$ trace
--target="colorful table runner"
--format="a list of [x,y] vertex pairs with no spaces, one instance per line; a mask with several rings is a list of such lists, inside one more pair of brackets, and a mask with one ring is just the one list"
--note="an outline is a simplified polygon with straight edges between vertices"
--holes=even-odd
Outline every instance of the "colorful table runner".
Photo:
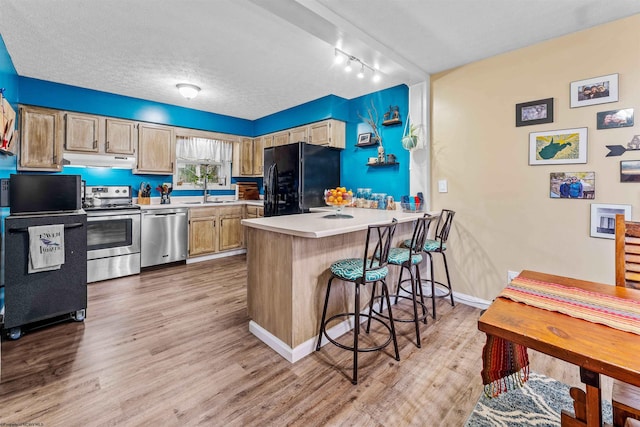
[[[539,308],[562,313],[573,317],[640,335],[640,301],[632,300],[571,287],[517,276],[498,296]],[[486,396],[495,397],[501,393],[520,386],[528,379],[529,363],[526,347],[487,334],[487,341],[483,350],[483,365],[482,376]]]
[[580,319],[601,324],[624,331],[640,335],[640,301],[632,300],[552,283],[539,281],[527,278],[517,277],[502,292],[499,297],[506,298],[532,306],[552,311],[556,311]]

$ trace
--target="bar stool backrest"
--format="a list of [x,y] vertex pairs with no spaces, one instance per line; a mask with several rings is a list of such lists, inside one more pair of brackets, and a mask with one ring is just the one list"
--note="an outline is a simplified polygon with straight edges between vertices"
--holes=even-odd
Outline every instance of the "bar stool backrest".
[[426,239],[428,235],[430,226],[435,217],[425,213],[423,217],[416,220],[416,225],[415,225],[412,237],[411,244],[409,248],[410,252],[409,260],[411,260],[414,255],[419,254],[424,246]]
[[[388,263],[389,254],[393,237],[396,229],[397,221],[394,217],[391,223],[380,225],[369,225],[368,228],[363,261],[363,278],[367,276],[367,272],[385,267]],[[374,248],[372,252],[369,251],[370,246]]]
[[617,213],[615,224],[615,271],[616,285],[619,286],[640,289],[640,222],[626,221],[624,215]]
[[435,233],[435,240],[440,243],[440,249],[441,251],[445,249],[443,246],[447,241],[455,212],[451,210],[446,209],[442,209],[441,213],[438,220]]

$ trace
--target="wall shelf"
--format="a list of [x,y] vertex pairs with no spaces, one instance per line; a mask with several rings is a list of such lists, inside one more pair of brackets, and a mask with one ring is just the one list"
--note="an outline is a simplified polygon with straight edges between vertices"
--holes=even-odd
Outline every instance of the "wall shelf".
[[386,162],[382,163],[368,163],[366,164],[367,166],[376,167],[388,166],[399,165],[399,162]]
[[354,146],[359,147],[368,147],[378,145],[378,143],[377,141],[373,141],[373,142],[357,144]]
[[0,148],[0,154],[11,156],[12,156],[16,155],[12,152],[11,151]]
[[384,121],[382,123],[383,126],[391,126],[400,124],[403,122],[399,119],[392,119]]

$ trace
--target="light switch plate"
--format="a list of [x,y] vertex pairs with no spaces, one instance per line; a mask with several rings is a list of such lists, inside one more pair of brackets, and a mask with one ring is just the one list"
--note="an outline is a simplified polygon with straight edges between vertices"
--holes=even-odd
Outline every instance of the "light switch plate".
[[446,179],[444,179],[438,181],[438,191],[441,193],[447,193],[448,191],[448,184]]

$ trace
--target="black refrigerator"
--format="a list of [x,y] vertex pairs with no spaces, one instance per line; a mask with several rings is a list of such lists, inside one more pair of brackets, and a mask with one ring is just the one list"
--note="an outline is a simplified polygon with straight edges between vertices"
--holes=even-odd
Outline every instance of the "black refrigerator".
[[267,148],[264,151],[264,216],[274,216],[296,214],[307,212],[313,207],[326,206],[324,199],[324,190],[337,187],[340,183],[340,150],[336,148],[313,145],[302,142]]

